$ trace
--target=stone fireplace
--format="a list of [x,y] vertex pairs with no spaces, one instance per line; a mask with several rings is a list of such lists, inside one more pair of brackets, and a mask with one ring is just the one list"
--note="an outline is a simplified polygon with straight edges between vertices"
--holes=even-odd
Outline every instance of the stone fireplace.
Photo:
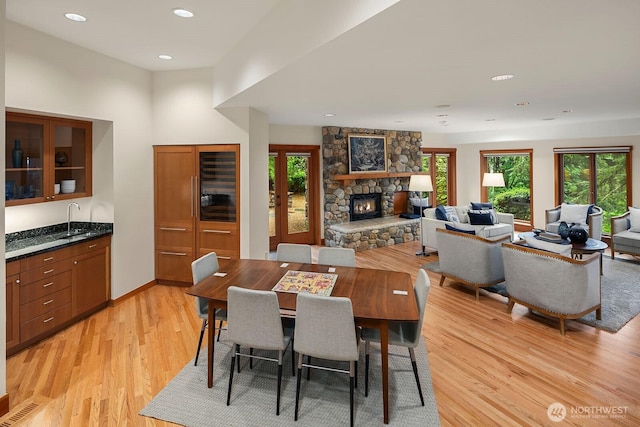
[[355,194],[350,197],[350,222],[368,219],[382,217],[381,200],[381,193],[369,193],[367,194]]
[[[324,225],[325,245],[348,247],[361,250],[419,239],[419,220],[404,221],[394,216],[394,211],[407,212],[411,211],[410,206],[394,207],[394,197],[396,192],[408,192],[410,174],[421,171],[421,132],[337,127],[323,127],[322,157],[324,200]],[[348,149],[348,134],[385,136],[387,153],[386,163],[387,171],[382,173],[371,173],[349,174]],[[362,218],[360,210],[369,210],[358,201],[364,198],[375,199],[376,217]]]

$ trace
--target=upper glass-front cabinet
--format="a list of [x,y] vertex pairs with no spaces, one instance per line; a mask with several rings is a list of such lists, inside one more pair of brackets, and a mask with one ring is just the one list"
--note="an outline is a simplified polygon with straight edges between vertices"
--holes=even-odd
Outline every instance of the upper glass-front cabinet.
[[6,118],[5,169],[6,172],[5,193],[6,206],[10,206],[48,201],[91,196],[92,192],[91,177],[92,152],[91,147],[92,123],[83,121],[8,112]]
[[200,221],[237,222],[238,209],[237,204],[237,187],[239,180],[237,164],[238,158],[237,146],[230,145],[217,147],[219,151],[199,152],[200,196]]

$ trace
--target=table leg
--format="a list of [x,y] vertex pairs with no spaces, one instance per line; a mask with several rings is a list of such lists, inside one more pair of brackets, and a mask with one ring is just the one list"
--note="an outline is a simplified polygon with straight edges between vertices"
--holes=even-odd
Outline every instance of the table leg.
[[215,309],[211,301],[209,301],[208,306],[208,342],[207,355],[208,383],[208,388],[213,388],[213,372],[214,350],[215,328]]
[[389,424],[389,410],[388,387],[388,326],[387,322],[383,322],[380,326],[381,358],[383,397],[383,414],[384,424]]

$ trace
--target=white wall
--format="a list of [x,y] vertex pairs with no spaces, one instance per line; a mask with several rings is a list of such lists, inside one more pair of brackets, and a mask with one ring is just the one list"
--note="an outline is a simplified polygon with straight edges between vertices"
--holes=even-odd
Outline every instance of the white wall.
[[[94,198],[78,199],[82,211],[75,213],[73,219],[114,222],[112,261],[112,297],[117,298],[154,279],[153,252],[153,193],[153,172],[151,104],[151,73],[5,20],[6,36],[6,108],[94,120]],[[28,206],[10,207],[5,210],[5,220],[11,232],[66,221],[66,202],[52,202]]]

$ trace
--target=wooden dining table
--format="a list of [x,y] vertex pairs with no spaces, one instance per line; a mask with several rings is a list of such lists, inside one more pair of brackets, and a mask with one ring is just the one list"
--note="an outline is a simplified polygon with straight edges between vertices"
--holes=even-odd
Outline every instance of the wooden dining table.
[[[379,329],[381,341],[381,360],[383,399],[383,416],[385,425],[389,423],[388,368],[388,323],[395,321],[418,321],[419,315],[411,277],[408,273],[387,270],[300,263],[250,259],[239,259],[226,262],[217,274],[207,277],[185,292],[191,295],[208,299],[208,323],[212,326],[215,322],[215,309],[227,309],[227,287],[234,286],[257,290],[271,290],[288,270],[338,274],[331,296],[351,298],[355,323],[359,326]],[[284,313],[295,314],[297,293],[277,292],[280,308]],[[208,388],[213,387],[213,368],[215,331],[213,327],[208,327]]]

